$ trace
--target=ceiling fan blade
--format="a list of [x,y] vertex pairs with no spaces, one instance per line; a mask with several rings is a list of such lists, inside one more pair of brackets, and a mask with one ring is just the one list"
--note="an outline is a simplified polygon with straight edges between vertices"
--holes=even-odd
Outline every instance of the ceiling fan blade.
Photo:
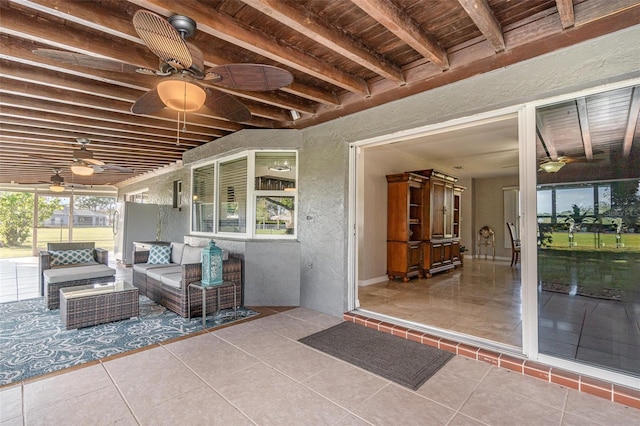
[[264,91],[275,90],[288,85],[292,83],[293,79],[292,74],[285,70],[274,66],[259,64],[228,64],[208,69],[204,79],[228,88],[252,91]]
[[192,65],[192,59],[191,54],[183,38],[177,30],[163,17],[155,13],[144,10],[138,10],[134,15],[133,20],[133,24],[137,33],[151,51],[159,57],[162,61],[175,65],[179,68],[189,69]]
[[135,72],[138,67],[132,65],[109,59],[95,57],[87,55],[72,52],[62,51],[51,49],[36,49],[32,52],[37,55],[58,61],[67,64],[95,69],[124,73]]
[[122,166],[110,164],[105,164],[100,167],[104,170],[112,171],[122,173],[134,173],[133,169]]
[[[219,116],[235,122],[245,122],[250,120],[252,116],[251,113],[247,107],[231,95],[215,90],[205,88],[207,95],[204,107],[208,108],[212,113]],[[203,107],[199,111],[203,112]]]
[[158,93],[156,89],[152,89],[147,92],[137,99],[135,103],[131,106],[131,112],[135,114],[152,114],[164,108],[165,105],[160,98]]
[[86,188],[86,185],[77,183],[68,183],[63,185],[64,187],[73,188]]
[[90,165],[103,166],[104,164],[105,163],[100,160],[92,158],[87,158],[83,159],[84,162],[90,164]]

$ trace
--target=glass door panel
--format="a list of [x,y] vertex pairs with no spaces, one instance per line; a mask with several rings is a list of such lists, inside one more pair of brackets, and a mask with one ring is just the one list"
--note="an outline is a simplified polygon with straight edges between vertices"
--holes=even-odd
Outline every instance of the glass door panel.
[[631,140],[625,143],[625,134],[633,91],[640,88],[628,87],[537,108],[538,138],[537,150],[540,169],[537,174],[538,202],[538,346],[541,353],[628,374],[640,375],[640,242],[640,148]]
[[70,241],[70,230],[73,219],[70,210],[70,197],[66,196],[51,196],[37,195],[36,198],[38,203],[37,210],[37,225],[34,236],[36,251],[46,250],[48,242],[66,242]]

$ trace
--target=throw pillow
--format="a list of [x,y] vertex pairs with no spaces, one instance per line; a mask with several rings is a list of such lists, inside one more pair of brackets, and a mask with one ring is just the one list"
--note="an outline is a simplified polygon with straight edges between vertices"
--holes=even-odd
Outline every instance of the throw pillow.
[[93,262],[94,260],[93,253],[93,249],[85,248],[87,249],[66,250],[54,251],[50,251],[50,262],[51,266],[55,266],[73,264]]
[[171,256],[171,246],[167,246],[151,245],[149,255],[147,263],[152,264],[169,264]]

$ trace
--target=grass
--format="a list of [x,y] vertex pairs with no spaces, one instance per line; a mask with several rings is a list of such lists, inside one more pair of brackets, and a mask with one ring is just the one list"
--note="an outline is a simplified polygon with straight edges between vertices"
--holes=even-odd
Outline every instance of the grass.
[[616,235],[613,233],[603,233],[597,234],[589,232],[578,232],[574,233],[573,240],[574,245],[570,247],[569,242],[568,232],[552,232],[552,242],[549,248],[560,250],[575,251],[593,251],[591,250],[618,252],[640,252],[640,234],[635,233],[625,234],[621,234],[621,239],[622,247],[616,247]]
[[[114,237],[111,226],[107,227],[89,227],[85,228],[79,227],[75,227],[73,231],[73,241],[91,241],[95,242],[96,246],[110,251],[114,251]],[[45,249],[48,242],[64,242],[68,241],[68,230],[57,228],[38,228],[38,251]],[[28,257],[32,256],[32,233],[21,246],[15,247],[0,247],[0,258],[5,258]]]

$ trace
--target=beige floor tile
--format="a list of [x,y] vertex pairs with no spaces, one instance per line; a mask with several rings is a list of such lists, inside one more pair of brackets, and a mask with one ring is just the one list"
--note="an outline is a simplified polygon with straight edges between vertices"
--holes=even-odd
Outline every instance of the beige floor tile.
[[342,362],[337,362],[333,367],[322,370],[317,374],[306,379],[303,383],[306,386],[346,409],[351,410],[359,405],[385,387],[389,385],[389,381],[378,376],[374,375],[352,365]]
[[103,425],[112,424],[117,422],[122,425],[134,425],[138,424],[115,387],[111,386],[82,394],[46,407],[28,412],[25,416],[27,425]]
[[281,374],[264,364],[258,364],[240,372],[232,379],[217,387],[216,391],[258,425],[299,425],[333,424],[346,415],[346,411],[304,386]]
[[334,425],[337,426],[365,426],[370,425],[372,424],[352,414],[349,414],[340,420]]
[[324,328],[315,324],[283,314],[276,314],[256,321],[256,324],[268,330],[293,340],[297,340],[320,331],[324,329]]
[[549,406],[515,394],[494,389],[489,386],[480,386],[471,395],[460,410],[462,414],[490,425],[518,425],[522,426],[559,425],[562,417],[562,411]]
[[117,359],[104,363],[105,367],[126,399],[127,402],[134,412],[140,411],[149,405],[156,405],[162,402],[174,399],[186,393],[191,389],[201,386],[204,382],[168,351],[162,347],[160,347],[130,355],[126,357]]
[[259,359],[265,358],[269,359],[275,356],[281,355],[298,347],[299,343],[288,338],[258,327],[258,330],[252,330],[243,335],[222,336],[215,331],[213,334],[234,345],[251,355]]
[[279,354],[269,357],[265,357],[261,360],[266,364],[293,379],[300,382],[325,370],[339,366],[344,363],[336,359],[302,344],[300,344],[290,351],[283,354]]
[[140,412],[136,412],[136,416],[142,425],[153,425],[157,426],[166,425],[203,425],[207,424],[226,425],[252,425],[254,424],[235,408],[207,386],[200,386],[180,396],[153,406],[149,406]]
[[482,382],[481,387],[520,395],[533,400],[550,406],[562,410],[564,407],[568,392],[567,388],[532,377],[527,376],[504,369],[498,368],[492,368]]
[[12,419],[18,418],[21,423],[22,415],[22,388],[20,384],[17,385],[0,389],[0,423],[3,423]]
[[455,412],[411,391],[394,384],[390,384],[351,411],[355,414],[374,425],[445,425],[454,416]]
[[217,380],[223,377],[235,374],[238,371],[260,362],[260,361],[243,351],[210,333],[206,333],[195,337],[178,341],[164,346],[169,351],[182,362],[191,369],[207,383],[212,384]]
[[604,425],[609,425],[613,426],[624,425],[640,424],[640,410],[627,407],[621,404],[616,404],[598,397],[570,389],[568,393],[567,401],[565,411],[573,415]]
[[91,392],[97,390],[113,386],[112,382],[102,365],[93,365],[73,370],[67,373],[50,377],[40,380],[24,384],[25,413],[28,413],[35,410],[39,410],[77,397]]
[[474,390],[478,387],[479,383],[477,382],[442,369],[426,381],[416,392],[421,395],[439,403],[454,410],[458,410],[469,397]]
[[336,325],[342,322],[342,318],[339,318],[325,314],[312,310],[304,308],[295,308],[282,313],[296,318],[301,319],[321,327],[326,328]]
[[491,368],[492,368],[490,364],[472,359],[462,356],[455,356],[442,367],[440,371],[447,371],[457,375],[471,380],[479,383],[488,373]]
[[477,420],[471,418],[462,414],[458,413],[454,417],[446,426],[481,426],[485,424]]

